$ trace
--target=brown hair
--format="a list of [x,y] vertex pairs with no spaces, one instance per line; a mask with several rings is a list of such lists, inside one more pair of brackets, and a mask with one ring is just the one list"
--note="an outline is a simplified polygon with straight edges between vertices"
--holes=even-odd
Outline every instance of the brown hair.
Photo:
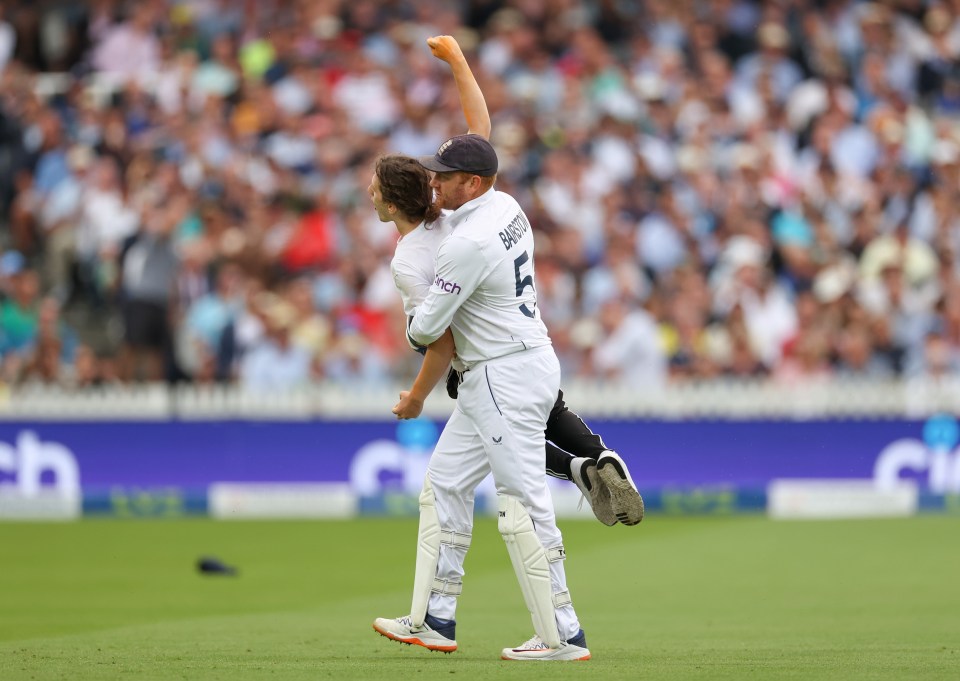
[[402,155],[385,155],[376,160],[375,172],[380,184],[380,191],[384,202],[394,204],[405,217],[413,221],[421,219],[427,222],[434,222],[439,216],[440,208],[435,204],[428,171],[419,164],[414,158]]

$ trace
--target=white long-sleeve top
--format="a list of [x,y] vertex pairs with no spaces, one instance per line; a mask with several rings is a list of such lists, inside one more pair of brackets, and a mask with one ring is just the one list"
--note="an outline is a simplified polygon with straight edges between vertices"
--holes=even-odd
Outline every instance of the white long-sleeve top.
[[416,309],[426,299],[435,278],[435,264],[440,244],[451,234],[450,223],[441,216],[433,223],[423,223],[399,239],[390,266],[395,285],[400,294],[405,314],[409,317],[413,316]]

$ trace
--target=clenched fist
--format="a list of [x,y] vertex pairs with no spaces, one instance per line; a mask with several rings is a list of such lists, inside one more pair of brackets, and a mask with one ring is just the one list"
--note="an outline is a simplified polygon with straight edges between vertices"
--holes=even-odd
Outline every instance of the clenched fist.
[[423,400],[416,398],[408,391],[400,391],[400,401],[392,408],[392,413],[396,415],[398,419],[412,419],[416,418],[421,414],[424,404]]
[[455,38],[448,35],[442,35],[428,38],[427,43],[435,57],[449,64],[464,60],[464,56],[460,47]]

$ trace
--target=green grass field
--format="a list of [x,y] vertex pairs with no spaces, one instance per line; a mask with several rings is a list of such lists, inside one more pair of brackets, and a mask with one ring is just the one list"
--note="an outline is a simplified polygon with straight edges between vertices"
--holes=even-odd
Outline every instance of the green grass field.
[[[388,641],[371,630],[372,618],[408,612],[416,520],[361,520],[350,522],[256,522],[88,520],[69,524],[0,524],[0,680],[105,679],[499,679],[960,679],[960,541],[960,519],[940,517],[876,521],[776,523],[761,517],[667,518],[653,516],[636,528],[608,527],[585,521],[563,523],[570,586],[594,659],[583,663],[512,663],[498,660],[500,648],[521,643],[533,633],[493,518],[478,520],[458,616],[458,653],[445,655]],[[204,577],[195,572],[195,559],[209,553],[239,567],[239,577]]]

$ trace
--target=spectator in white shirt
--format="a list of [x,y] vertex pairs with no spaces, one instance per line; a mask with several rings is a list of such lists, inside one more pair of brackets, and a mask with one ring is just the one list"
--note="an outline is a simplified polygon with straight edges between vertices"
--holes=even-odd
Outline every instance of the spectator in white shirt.
[[161,60],[161,51],[160,42],[154,34],[154,5],[147,3],[135,5],[129,20],[107,29],[102,41],[95,47],[92,57],[92,63],[97,70],[112,75],[122,82],[134,78],[144,78],[154,75],[160,70]]
[[602,341],[593,348],[591,361],[596,373],[605,378],[619,380],[640,390],[654,390],[663,386],[667,377],[667,360],[660,338],[659,330],[656,321],[650,313],[641,308],[630,309],[620,299],[611,299],[602,306],[599,317],[604,332]]

